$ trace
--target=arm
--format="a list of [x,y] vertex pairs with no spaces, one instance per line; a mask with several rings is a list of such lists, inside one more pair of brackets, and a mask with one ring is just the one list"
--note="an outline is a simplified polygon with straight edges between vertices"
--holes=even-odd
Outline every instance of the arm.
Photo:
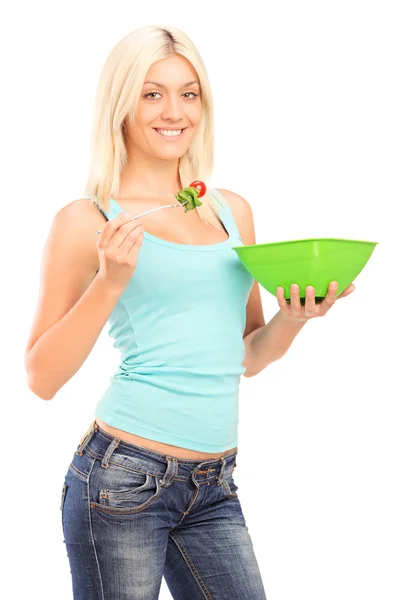
[[78,200],[69,204],[58,212],[54,219],[43,251],[41,270],[41,285],[35,317],[25,353],[25,363],[29,388],[39,397],[46,400],[53,398],[56,393],[79,369],[87,358],[118,300],[121,292],[112,289],[95,276],[98,260],[96,246],[92,240],[99,225],[104,223],[104,218],[99,215],[94,207],[90,215],[86,212],[92,208],[87,201]]
[[272,362],[277,360],[285,354],[291,345],[294,339],[308,320],[326,315],[338,298],[346,297],[354,291],[355,285],[351,284],[336,297],[338,283],[333,281],[329,284],[326,296],[321,303],[315,304],[315,291],[313,286],[306,286],[306,293],[304,306],[300,303],[299,286],[293,283],[290,287],[290,306],[284,296],[284,287],[278,286],[276,293],[280,310],[268,324],[252,332],[245,338],[246,350],[245,362],[251,366],[250,376],[259,372]]
[[[244,334],[245,354],[243,365],[246,369],[244,376],[251,377],[259,373],[270,364],[283,356],[288,350],[297,335],[304,326],[306,321],[298,322],[288,319],[280,309],[269,322],[265,324],[258,282],[255,279],[248,301],[246,309],[246,326]],[[244,244],[249,245],[256,244],[254,221],[251,206],[243,197],[228,190],[220,189],[220,193],[227,199],[239,230]]]
[[273,362],[283,357],[290,347],[295,338],[306,323],[305,321],[301,322],[289,321],[280,310],[279,310],[271,320],[265,325],[253,331],[244,338],[245,348],[245,358],[243,364],[246,368],[245,376],[250,377],[256,375]]

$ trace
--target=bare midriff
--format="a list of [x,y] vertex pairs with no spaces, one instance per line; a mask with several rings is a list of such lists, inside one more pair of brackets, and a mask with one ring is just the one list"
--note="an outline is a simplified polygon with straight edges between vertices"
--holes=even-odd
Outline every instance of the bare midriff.
[[96,421],[99,427],[113,437],[117,437],[122,440],[133,444],[171,456],[178,458],[198,460],[216,459],[230,453],[236,449],[235,447],[220,453],[206,453],[167,444],[139,436],[108,425],[108,424],[96,417],[95,421]]

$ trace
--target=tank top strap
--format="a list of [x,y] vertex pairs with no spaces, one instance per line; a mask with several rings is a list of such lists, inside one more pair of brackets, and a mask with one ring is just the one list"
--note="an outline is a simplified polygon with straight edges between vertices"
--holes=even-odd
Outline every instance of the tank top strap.
[[242,239],[236,223],[229,205],[228,201],[223,197],[221,193],[214,188],[209,188],[208,191],[212,197],[216,200],[219,211],[219,214],[222,221],[230,236],[237,237],[241,240]]
[[[108,213],[103,210],[99,205],[97,202],[97,196],[95,200],[94,199],[94,204],[107,221],[108,221],[112,218],[110,210]],[[84,196],[82,197],[90,199],[92,197],[90,196]]]

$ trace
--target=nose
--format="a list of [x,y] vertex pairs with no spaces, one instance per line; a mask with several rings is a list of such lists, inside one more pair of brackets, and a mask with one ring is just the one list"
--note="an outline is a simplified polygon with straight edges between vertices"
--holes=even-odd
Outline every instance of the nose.
[[169,119],[175,121],[179,121],[182,116],[182,107],[179,99],[172,95],[168,95],[163,108],[162,114],[162,118]]

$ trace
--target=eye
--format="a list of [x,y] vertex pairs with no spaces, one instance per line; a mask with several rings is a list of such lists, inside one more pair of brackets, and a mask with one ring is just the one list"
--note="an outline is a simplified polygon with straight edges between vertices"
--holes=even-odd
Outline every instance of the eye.
[[194,99],[198,97],[198,94],[192,92],[188,92],[183,95],[190,94],[194,97],[190,98],[186,98],[189,100],[196,100]]
[[[161,95],[157,92],[152,92],[145,94],[144,97],[150,99],[148,100],[154,101],[158,99],[158,98],[151,97],[155,95]],[[189,95],[188,94],[193,96],[191,98],[187,97],[186,98],[186,99],[192,101],[194,100],[200,95],[192,92],[187,92],[183,95],[185,96]]]
[[149,96],[151,96],[155,94],[157,94],[161,95],[157,92],[152,92],[144,95],[145,98],[149,98],[151,100],[155,100],[157,99]]

